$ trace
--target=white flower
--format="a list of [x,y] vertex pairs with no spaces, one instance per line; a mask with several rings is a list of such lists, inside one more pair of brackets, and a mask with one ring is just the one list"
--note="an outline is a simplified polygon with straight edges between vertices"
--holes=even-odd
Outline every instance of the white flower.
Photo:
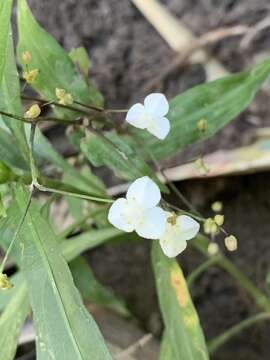
[[162,140],[167,136],[170,130],[170,124],[169,120],[165,117],[169,110],[169,104],[166,98],[163,94],[159,93],[154,93],[147,96],[144,101],[144,105],[138,103],[132,106],[129,110],[127,114],[126,121],[132,125],[138,128],[142,129],[146,129],[152,134],[158,138]]
[[199,223],[189,216],[183,215],[178,216],[174,214],[165,211],[167,220],[165,233],[163,235],[160,239],[160,245],[165,255],[169,257],[174,257],[178,255],[183,251],[184,251],[187,246],[187,241],[195,237],[199,231],[200,226]]
[[159,188],[149,177],[145,176],[134,181],[130,186],[127,192],[126,198],[119,198],[114,202],[109,211],[108,218],[109,222],[117,228],[126,232],[131,232],[135,230],[139,236],[149,239],[159,239],[165,231],[166,223],[166,218],[165,211],[156,205],[160,202],[161,196]]

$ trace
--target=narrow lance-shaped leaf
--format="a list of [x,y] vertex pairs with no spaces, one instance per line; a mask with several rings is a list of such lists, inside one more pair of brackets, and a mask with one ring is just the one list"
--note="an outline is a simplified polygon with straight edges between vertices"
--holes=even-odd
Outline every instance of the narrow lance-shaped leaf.
[[10,34],[10,19],[12,4],[12,0],[2,0],[0,3],[0,22],[1,26],[0,37],[0,55],[1,53],[0,60],[0,87],[1,85],[2,79],[4,72],[5,66],[7,59],[7,53],[8,45]]
[[0,317],[0,358],[4,360],[13,360],[16,352],[18,338],[21,332],[22,327],[28,314],[30,310],[30,307],[27,294],[27,289],[26,284],[23,280],[18,286],[14,292],[12,297],[10,301],[3,312]]
[[[53,233],[48,223],[41,216],[38,208],[34,202],[30,208],[20,233],[20,241],[23,247],[22,260],[22,267],[25,271],[30,298],[33,311],[35,328],[37,333],[37,355],[39,360],[57,359],[76,360],[87,359],[103,360],[111,358],[96,324],[83,305],[80,295],[75,287],[69,270],[66,262],[60,253],[60,249]],[[27,201],[27,195],[22,187],[18,187],[16,193],[16,199],[18,208],[22,214],[25,209]]]
[[[204,139],[210,137],[232,120],[249,105],[258,90],[269,75],[270,71],[270,60],[267,60],[262,63],[255,66],[250,70],[225,77],[221,79],[197,86],[177,96],[170,101],[170,111],[168,115],[171,125],[171,130],[168,136],[162,143],[145,131],[139,130],[134,130],[141,141],[152,153],[158,160],[167,158],[188,145]],[[203,133],[199,130],[197,125],[200,120],[207,120],[207,129]]]
[[[7,56],[7,61],[5,65],[4,72],[0,89],[0,110],[19,116],[23,116],[23,111],[20,96],[20,89],[19,80],[14,53],[12,38],[13,37],[9,37],[6,58]],[[24,123],[20,121],[5,116],[1,116],[5,124],[10,130],[17,142],[17,146],[16,147],[17,151],[23,155],[25,160],[28,161],[28,147],[26,139],[24,127]]]
[[[20,0],[18,3],[18,25],[19,35],[18,54],[21,59],[23,51],[29,51],[32,56],[32,60],[28,67],[32,69],[38,69],[39,73],[36,79],[32,85],[45,99],[52,100],[56,100],[55,88],[63,88],[68,92],[78,101],[88,104],[102,105],[103,101],[101,94],[92,86],[88,86],[81,75],[76,70],[75,66],[70,58],[52,36],[51,36],[43,29],[39,25],[33,16],[27,4],[26,0]],[[69,117],[71,112],[54,108],[58,113]]]
[[[152,255],[152,262],[155,276],[159,302],[165,326],[166,335],[172,349],[168,353],[168,344],[163,344],[163,352],[167,354],[173,354],[173,360],[205,360],[209,359],[204,337],[198,316],[191,299],[184,276],[180,268],[175,259],[171,259],[165,256],[161,250],[158,242],[153,242]],[[163,357],[162,360],[168,360]]]

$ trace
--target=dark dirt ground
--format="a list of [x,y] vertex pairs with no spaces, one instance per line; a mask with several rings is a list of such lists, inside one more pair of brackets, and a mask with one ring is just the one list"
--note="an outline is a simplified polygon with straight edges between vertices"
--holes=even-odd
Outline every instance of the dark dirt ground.
[[[63,44],[66,49],[82,45],[86,47],[92,59],[91,75],[105,96],[109,107],[123,108],[144,97],[143,88],[146,82],[156,76],[174,57],[173,52],[128,0],[79,0],[48,1],[28,0],[41,24]],[[218,199],[223,201],[227,228],[239,238],[239,250],[230,256],[263,290],[266,273],[270,267],[270,192],[269,187],[270,173],[260,174],[220,179],[188,181],[178,185],[200,210],[207,212],[212,201]],[[161,325],[149,259],[149,243],[143,242],[139,244],[123,244],[116,247],[106,246],[91,253],[88,257],[97,275],[103,283],[113,288],[117,294],[122,295],[131,305],[135,313],[140,316],[142,327],[159,335],[161,329]],[[212,268],[200,278],[193,290],[194,300],[200,315],[203,327],[208,338],[215,336],[240,320],[256,312],[256,308],[248,296],[226,275],[220,270]],[[270,13],[270,4],[268,0],[240,0],[236,1],[222,0],[163,0],[162,2],[197,35],[219,26],[242,24],[253,25]],[[205,153],[220,148],[230,148],[250,142],[256,118],[256,126],[269,126],[269,93],[261,92],[248,110],[235,121],[225,128],[204,146]],[[242,359],[249,360],[268,360],[270,356],[269,325],[261,324],[253,327],[231,341],[214,356],[214,360]],[[214,56],[222,62],[229,71],[239,71],[251,65],[270,52],[269,31],[264,30],[245,51],[239,48],[239,39],[235,38],[221,42],[210,49]],[[160,89],[169,97],[205,80],[204,68],[199,65],[185,67],[185,72],[176,72],[166,80]],[[186,273],[189,273],[202,258],[190,247],[179,259]],[[187,159],[195,154],[193,148],[184,153]],[[178,155],[177,162],[181,162],[184,156]],[[52,141],[58,141],[52,135]]]

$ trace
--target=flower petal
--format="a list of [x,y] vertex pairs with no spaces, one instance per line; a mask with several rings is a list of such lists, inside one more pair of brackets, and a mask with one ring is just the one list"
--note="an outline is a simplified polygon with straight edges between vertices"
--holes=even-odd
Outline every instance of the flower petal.
[[132,183],[129,188],[127,192],[127,200],[130,202],[135,202],[144,208],[149,209],[157,205],[161,199],[161,195],[159,187],[148,176],[144,176],[144,177],[139,178]]
[[145,112],[145,108],[142,104],[138,103],[137,103],[130,108],[127,113],[126,120],[127,122],[136,127],[141,129],[145,129],[147,126],[147,124]]
[[165,231],[166,225],[166,216],[164,210],[163,210],[159,207],[155,207],[146,211],[145,212],[141,222],[137,225],[135,230],[139,236],[140,236],[147,239],[158,239],[162,236]]
[[178,256],[180,253],[184,251],[187,246],[187,242],[184,240],[175,238],[173,239],[167,238],[169,237],[165,237],[160,240],[160,245],[165,255],[171,258]]
[[157,117],[147,126],[147,130],[152,134],[161,140],[164,140],[168,134],[170,130],[170,124],[169,120],[165,117]]
[[134,231],[135,226],[134,225],[130,219],[131,218],[127,215],[129,214],[129,210],[128,201],[124,198],[118,198],[112,205],[109,210],[108,219],[111,224],[117,228],[121,230],[126,232],[130,232]]
[[200,224],[192,218],[190,216],[184,215],[182,215],[177,217],[177,225],[179,226],[181,233],[181,238],[185,240],[189,240],[195,237],[198,233],[200,228]]
[[166,115],[168,113],[169,109],[169,104],[164,94],[158,93],[152,93],[145,98],[144,103],[146,111],[155,116],[162,117]]

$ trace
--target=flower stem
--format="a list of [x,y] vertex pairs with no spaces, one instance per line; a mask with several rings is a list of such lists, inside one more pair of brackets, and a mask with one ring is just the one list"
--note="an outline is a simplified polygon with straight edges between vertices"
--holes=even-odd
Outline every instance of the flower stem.
[[252,325],[260,321],[269,320],[270,320],[270,314],[268,313],[260,313],[242,321],[229,329],[222,334],[213,339],[208,342],[208,349],[210,354],[213,354],[218,348],[231,339],[231,338]]
[[187,283],[189,287],[192,286],[196,279],[205,271],[210,267],[218,263],[220,259],[220,255],[216,255],[209,258],[209,259],[205,261],[193,271],[191,273],[187,278]]

